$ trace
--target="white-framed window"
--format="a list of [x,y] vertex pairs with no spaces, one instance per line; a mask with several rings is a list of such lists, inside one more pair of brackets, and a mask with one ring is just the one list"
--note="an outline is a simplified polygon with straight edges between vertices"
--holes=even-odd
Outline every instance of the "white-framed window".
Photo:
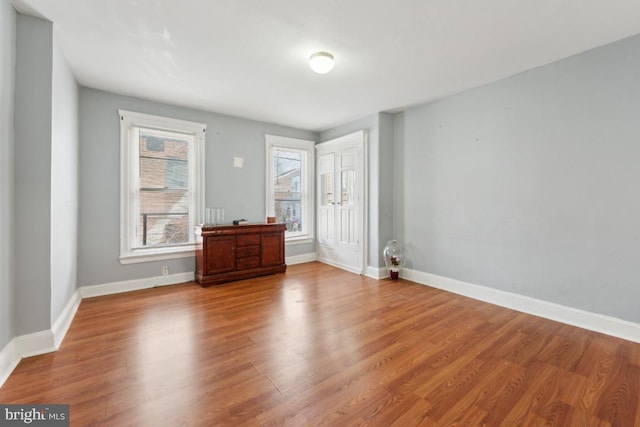
[[311,141],[279,136],[265,135],[266,147],[266,208],[267,216],[275,216],[277,222],[284,223],[288,226],[284,236],[288,242],[303,241],[301,242],[312,241],[314,234],[314,203],[313,205],[315,150],[314,151],[315,142]]
[[204,147],[206,128],[205,124],[127,111],[119,110],[121,133],[121,209],[120,213],[121,235],[120,262],[125,264],[184,257],[195,256],[195,242],[194,227],[201,222],[204,203]]

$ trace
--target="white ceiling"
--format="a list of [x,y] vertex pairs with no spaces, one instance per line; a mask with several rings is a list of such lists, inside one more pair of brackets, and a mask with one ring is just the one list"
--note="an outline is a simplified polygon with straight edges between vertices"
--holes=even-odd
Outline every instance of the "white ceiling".
[[[323,130],[379,111],[397,111],[405,107],[431,101],[639,33],[640,29],[640,0],[333,0],[13,0],[17,10],[51,20],[69,65],[81,85],[158,101],[316,131]],[[314,74],[307,65],[309,54],[319,50],[330,51],[337,61],[333,71],[325,75]]]

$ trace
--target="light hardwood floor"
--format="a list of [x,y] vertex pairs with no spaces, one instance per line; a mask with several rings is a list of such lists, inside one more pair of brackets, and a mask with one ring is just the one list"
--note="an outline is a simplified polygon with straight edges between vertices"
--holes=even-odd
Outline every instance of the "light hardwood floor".
[[191,283],[84,300],[58,353],[24,359],[0,390],[1,403],[70,403],[72,426],[264,426],[363,425],[388,426],[499,426],[640,426],[640,345],[502,308],[406,281],[377,281],[317,263],[290,266],[287,273],[204,288]]

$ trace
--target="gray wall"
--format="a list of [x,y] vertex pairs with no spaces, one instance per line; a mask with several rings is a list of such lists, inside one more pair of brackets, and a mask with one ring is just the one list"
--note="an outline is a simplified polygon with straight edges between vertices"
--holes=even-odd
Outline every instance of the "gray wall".
[[394,234],[394,221],[393,217],[394,205],[394,178],[395,174],[394,143],[395,130],[394,123],[394,116],[387,113],[379,113],[379,163],[378,168],[379,180],[378,184],[379,192],[379,221],[377,227],[378,245],[377,256],[378,262],[377,266],[384,266],[383,250],[389,240],[396,239],[400,239],[399,236]]
[[14,161],[15,197],[15,278],[16,334],[21,335],[49,329],[51,308],[50,266],[51,256],[51,232],[50,225],[51,203],[51,172],[52,62],[52,23],[18,13],[17,22],[15,127],[15,157]]
[[[119,124],[116,110],[121,109],[199,122],[207,124],[205,206],[225,208],[225,221],[243,217],[253,221],[265,221],[265,133],[311,140],[316,140],[316,133],[275,125],[112,94],[88,88],[81,88],[79,101],[80,145],[80,196],[78,263],[78,284],[82,286],[159,276],[163,265],[168,265],[170,274],[194,271],[195,263],[194,258],[123,265],[119,261],[119,194],[120,190],[119,139]],[[314,244],[288,246],[286,256],[314,252]],[[232,168],[233,157],[245,158],[244,168]]]
[[640,181],[640,54],[640,35],[427,105],[411,109],[396,117],[396,161],[402,165],[395,173],[404,188],[402,205],[396,205],[395,218],[402,223],[408,250],[408,267],[418,270],[640,323],[640,200],[638,188]]
[[0,237],[0,292],[0,350],[2,350],[15,334],[14,275],[14,214],[13,210],[14,200],[13,186],[14,124],[15,62],[16,13],[9,1],[1,1],[0,6]]
[[77,280],[78,203],[78,87],[74,77],[58,44],[54,33],[52,75],[52,124],[51,147],[51,313],[52,324],[57,319],[75,291]]

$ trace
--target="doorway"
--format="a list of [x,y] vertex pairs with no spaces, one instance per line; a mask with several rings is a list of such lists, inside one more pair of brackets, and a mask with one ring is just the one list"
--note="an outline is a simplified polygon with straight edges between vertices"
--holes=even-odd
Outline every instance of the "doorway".
[[318,260],[337,267],[360,274],[364,274],[365,262],[365,228],[366,214],[365,191],[366,187],[365,176],[365,131],[361,131],[316,145],[317,155],[317,228],[318,232],[317,247]]

